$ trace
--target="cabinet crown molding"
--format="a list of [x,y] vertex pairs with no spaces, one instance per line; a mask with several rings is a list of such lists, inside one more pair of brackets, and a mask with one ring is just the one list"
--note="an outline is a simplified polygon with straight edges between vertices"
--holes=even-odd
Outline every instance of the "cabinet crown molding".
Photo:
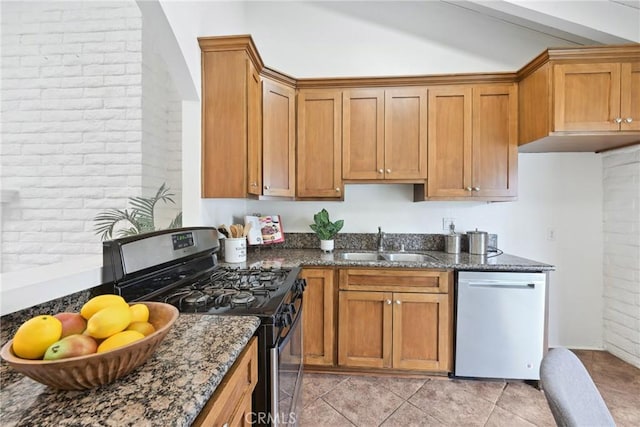
[[640,44],[627,44],[621,45],[584,46],[559,48],[549,48],[542,52],[516,72],[518,82],[531,74],[545,64],[551,61],[560,63],[565,62],[578,62],[582,63],[591,62],[609,62],[632,61],[640,61]]

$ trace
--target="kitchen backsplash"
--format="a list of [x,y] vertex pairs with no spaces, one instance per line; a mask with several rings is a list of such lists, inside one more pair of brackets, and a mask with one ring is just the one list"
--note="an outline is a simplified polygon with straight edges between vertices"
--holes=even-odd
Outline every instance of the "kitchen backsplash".
[[[405,234],[385,233],[384,244],[385,251],[399,251],[403,243],[406,251],[444,251],[444,234]],[[335,239],[335,249],[364,250],[377,250],[377,239],[378,237],[376,233],[339,233]],[[314,249],[319,248],[319,238],[313,233],[285,233],[285,241],[278,244],[258,246],[250,247],[254,250],[266,250],[270,247],[285,249]],[[488,246],[491,248],[498,248],[497,234],[489,234]],[[466,234],[461,234],[461,249],[463,252],[468,251],[468,240]]]

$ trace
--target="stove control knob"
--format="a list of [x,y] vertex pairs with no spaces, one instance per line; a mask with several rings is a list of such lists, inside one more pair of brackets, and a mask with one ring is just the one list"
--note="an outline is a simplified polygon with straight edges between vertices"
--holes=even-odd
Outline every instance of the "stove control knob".
[[294,288],[295,292],[301,295],[306,287],[306,280],[304,279],[298,279],[295,281]]
[[291,325],[292,323],[292,318],[291,314],[287,312],[284,312],[279,315],[278,316],[276,320],[276,325],[279,327],[286,327]]
[[292,305],[294,304],[285,304],[287,305],[283,306],[283,314],[287,315],[291,315],[291,316],[295,314],[295,307]]

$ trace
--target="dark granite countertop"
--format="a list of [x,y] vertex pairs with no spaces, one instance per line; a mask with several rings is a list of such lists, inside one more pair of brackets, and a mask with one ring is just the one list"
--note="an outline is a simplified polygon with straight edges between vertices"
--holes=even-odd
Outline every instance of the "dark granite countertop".
[[59,391],[40,384],[16,372],[3,361],[0,367],[0,426],[190,426],[258,327],[259,318],[247,316],[222,316],[181,314],[164,340],[145,364],[126,376],[108,385],[85,391]]
[[260,264],[264,266],[273,265],[285,267],[301,266],[306,267],[372,267],[395,268],[414,268],[499,271],[548,271],[553,270],[555,266],[507,254],[490,253],[486,256],[474,255],[464,252],[457,254],[450,254],[440,251],[429,251],[411,250],[410,253],[422,253],[430,256],[435,259],[425,262],[393,262],[384,260],[368,261],[343,260],[340,255],[346,252],[370,252],[359,250],[337,250],[332,253],[324,253],[319,249],[292,249],[267,247],[248,251],[247,263],[233,264],[225,264],[231,266],[244,264],[248,266]]

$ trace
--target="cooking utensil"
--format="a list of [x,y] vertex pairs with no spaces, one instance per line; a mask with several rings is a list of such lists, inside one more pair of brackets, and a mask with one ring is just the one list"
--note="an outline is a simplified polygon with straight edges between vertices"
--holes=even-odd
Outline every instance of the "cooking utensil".
[[238,236],[238,232],[237,228],[235,224],[233,224],[229,226],[229,228],[231,233],[231,237],[233,238],[237,238]]
[[252,227],[252,223],[250,221],[249,223],[245,225],[243,232],[243,237],[247,237]]
[[230,236],[228,231],[222,226],[221,226],[217,228],[217,231],[227,238],[231,237]]
[[221,223],[220,228],[222,228],[227,231],[228,236],[226,237],[232,237],[232,233],[231,232],[230,227],[229,227],[224,224],[222,224]]
[[237,237],[239,238],[244,236],[244,226],[241,224],[236,224],[236,229],[238,234]]

